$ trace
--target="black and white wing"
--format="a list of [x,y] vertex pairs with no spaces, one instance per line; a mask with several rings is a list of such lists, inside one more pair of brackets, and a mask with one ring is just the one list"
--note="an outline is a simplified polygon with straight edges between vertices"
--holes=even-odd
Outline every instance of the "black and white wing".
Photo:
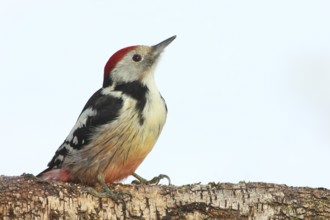
[[65,140],[61,146],[59,147],[54,156],[48,165],[48,170],[56,168],[60,168],[67,154],[75,150],[80,150],[85,146],[90,143],[95,128],[99,127],[112,121],[116,120],[123,105],[123,101],[122,98],[113,96],[110,94],[102,94],[102,88],[93,94],[93,95],[88,101],[82,111],[70,133]]

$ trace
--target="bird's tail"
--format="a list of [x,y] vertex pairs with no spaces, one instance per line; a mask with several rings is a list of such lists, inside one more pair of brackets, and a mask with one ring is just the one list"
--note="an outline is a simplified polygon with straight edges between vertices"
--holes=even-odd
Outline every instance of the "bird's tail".
[[70,181],[70,174],[69,170],[61,168],[56,169],[51,168],[47,168],[36,176],[44,180],[49,181],[54,180],[52,181],[57,181],[66,182]]

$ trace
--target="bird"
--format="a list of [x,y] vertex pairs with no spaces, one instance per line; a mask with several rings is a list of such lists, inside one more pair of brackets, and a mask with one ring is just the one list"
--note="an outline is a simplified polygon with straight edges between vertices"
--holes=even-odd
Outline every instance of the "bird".
[[[156,85],[154,72],[163,50],[177,37],[175,35],[153,46],[138,45],[126,47],[115,52],[109,59],[104,68],[103,81],[103,86],[91,96],[83,108],[74,126],[49,163],[48,168],[37,175],[41,180],[79,183],[90,186],[110,184],[120,181],[132,175],[141,181],[146,180],[135,173],[135,171],[155,145],[165,123],[167,115],[167,106]],[[160,179],[167,175],[160,175]]]

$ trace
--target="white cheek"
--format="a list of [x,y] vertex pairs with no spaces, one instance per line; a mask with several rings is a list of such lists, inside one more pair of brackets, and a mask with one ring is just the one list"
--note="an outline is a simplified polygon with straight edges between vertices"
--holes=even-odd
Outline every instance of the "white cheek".
[[128,82],[136,80],[137,78],[134,73],[135,72],[131,70],[131,68],[124,67],[126,68],[124,68],[118,67],[113,71],[112,75],[112,79],[116,82]]
[[124,59],[120,62],[117,65],[113,70],[111,73],[112,79],[116,82],[129,82],[137,80],[139,80],[141,71],[139,65],[138,65],[131,60],[131,58],[127,59]]

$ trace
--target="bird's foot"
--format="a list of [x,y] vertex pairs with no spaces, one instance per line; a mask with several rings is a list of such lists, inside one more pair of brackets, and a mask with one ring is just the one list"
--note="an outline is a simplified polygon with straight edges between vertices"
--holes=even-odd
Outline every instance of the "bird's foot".
[[133,179],[132,184],[141,185],[149,185],[153,184],[158,185],[161,180],[163,179],[167,179],[169,183],[169,185],[171,185],[171,181],[169,176],[162,174],[159,175],[155,177],[150,180],[147,180],[139,175],[135,173],[134,173],[131,175],[137,179],[135,180],[134,181]]
[[109,198],[116,202],[120,202],[124,203],[125,202],[125,198],[129,197],[131,200],[131,194],[126,192],[115,192],[115,191],[110,189],[108,185],[106,183],[102,176],[99,175],[97,178],[98,181],[101,185],[104,190],[104,192],[100,192],[91,187],[87,189],[87,192],[92,195],[99,198]]

